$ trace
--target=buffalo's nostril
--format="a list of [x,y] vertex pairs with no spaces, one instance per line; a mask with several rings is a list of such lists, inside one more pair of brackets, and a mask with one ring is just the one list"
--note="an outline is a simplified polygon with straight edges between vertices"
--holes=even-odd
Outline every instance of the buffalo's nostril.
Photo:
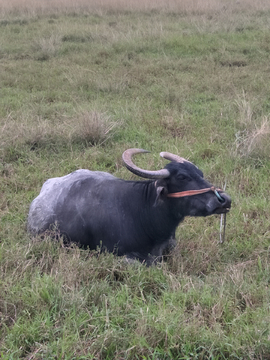
[[222,204],[222,207],[230,209],[231,207],[231,199],[229,195],[225,193],[222,193],[222,195],[220,195],[224,201],[220,203]]
[[225,203],[226,201],[226,199],[220,196],[218,198],[221,203]]
[[215,194],[220,202],[223,203],[227,200],[219,194],[217,190],[213,191],[215,192]]

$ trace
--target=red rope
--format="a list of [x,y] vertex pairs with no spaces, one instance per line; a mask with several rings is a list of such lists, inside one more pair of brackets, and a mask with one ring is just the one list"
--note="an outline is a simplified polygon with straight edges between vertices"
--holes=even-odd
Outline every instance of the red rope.
[[214,187],[209,187],[211,188],[206,188],[198,190],[192,190],[180,192],[172,193],[170,193],[166,196],[170,197],[177,198],[188,196],[191,196],[204,193],[211,191],[215,192],[216,190],[219,191],[222,189],[217,189]]

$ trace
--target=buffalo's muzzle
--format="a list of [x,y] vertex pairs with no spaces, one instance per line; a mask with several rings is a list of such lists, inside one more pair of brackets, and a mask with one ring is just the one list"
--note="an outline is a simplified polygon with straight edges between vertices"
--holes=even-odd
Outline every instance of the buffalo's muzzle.
[[219,192],[215,195],[217,195],[218,200],[220,204],[220,205],[216,210],[215,212],[218,214],[225,213],[229,212],[229,211],[231,207],[231,199],[229,195],[224,192]]

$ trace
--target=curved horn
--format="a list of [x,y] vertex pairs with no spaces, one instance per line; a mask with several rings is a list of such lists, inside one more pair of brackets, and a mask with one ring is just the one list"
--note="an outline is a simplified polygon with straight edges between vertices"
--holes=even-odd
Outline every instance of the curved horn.
[[133,148],[127,150],[122,154],[122,158],[124,163],[128,170],[137,175],[144,178],[153,179],[157,179],[166,178],[170,176],[170,172],[166,169],[157,170],[157,171],[144,170],[138,167],[134,164],[132,160],[132,156],[139,153],[149,153],[149,151],[142,149]]
[[178,163],[191,162],[177,155],[167,152],[162,152],[161,151],[160,156],[168,160],[173,161],[180,162]]

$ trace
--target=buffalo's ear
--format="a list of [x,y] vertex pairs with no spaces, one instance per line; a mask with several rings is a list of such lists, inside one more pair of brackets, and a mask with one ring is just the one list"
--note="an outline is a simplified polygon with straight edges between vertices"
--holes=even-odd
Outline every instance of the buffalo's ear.
[[163,202],[163,200],[167,197],[168,191],[166,187],[162,186],[157,186],[156,189],[156,193],[157,193],[155,201],[154,206],[155,207],[159,205],[159,203]]

